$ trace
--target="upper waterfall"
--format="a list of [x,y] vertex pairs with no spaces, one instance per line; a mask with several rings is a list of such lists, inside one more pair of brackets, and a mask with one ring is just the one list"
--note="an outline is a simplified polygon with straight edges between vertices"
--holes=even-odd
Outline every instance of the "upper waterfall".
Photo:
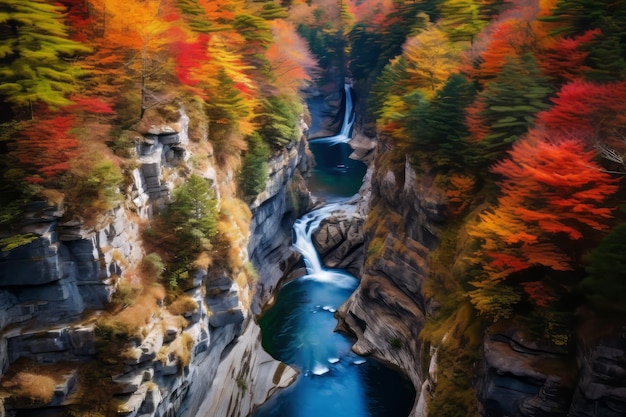
[[354,122],[354,112],[350,85],[346,83],[344,85],[345,105],[342,126],[338,134],[333,136],[309,139],[309,142],[337,144],[340,143],[346,143],[351,139],[352,129]]

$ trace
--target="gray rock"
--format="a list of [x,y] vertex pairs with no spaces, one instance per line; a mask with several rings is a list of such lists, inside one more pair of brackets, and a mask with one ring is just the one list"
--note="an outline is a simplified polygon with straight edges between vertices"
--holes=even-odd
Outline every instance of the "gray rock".
[[177,133],[169,133],[167,134],[162,134],[158,136],[158,139],[160,143],[166,145],[179,144],[181,143],[181,139],[179,134]]
[[78,356],[90,356],[96,354],[95,333],[94,324],[75,327],[69,329],[68,334],[71,348],[74,354]]

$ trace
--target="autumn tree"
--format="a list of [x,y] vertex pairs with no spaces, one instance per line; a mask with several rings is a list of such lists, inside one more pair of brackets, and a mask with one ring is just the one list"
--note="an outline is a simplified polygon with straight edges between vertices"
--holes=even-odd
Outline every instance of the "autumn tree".
[[528,21],[528,17],[514,15],[508,18],[497,21],[484,30],[477,40],[476,44],[465,57],[471,62],[463,69],[469,76],[475,79],[483,85],[500,74],[507,60],[519,58],[523,55],[532,52],[534,48],[535,37],[532,27]]
[[273,85],[279,94],[296,94],[311,81],[318,71],[317,62],[313,57],[305,41],[296,31],[292,23],[284,20],[275,20],[271,22],[273,41],[265,53],[267,58],[271,77],[273,77]]
[[[94,9],[100,16],[103,27],[103,38],[100,43],[100,47],[106,50],[118,50],[122,52],[121,59],[122,68],[128,71],[125,75],[129,76],[128,81],[137,89],[129,88],[131,92],[135,90],[138,104],[137,118],[141,119],[146,109],[159,102],[159,98],[155,91],[158,85],[158,79],[162,76],[168,59],[165,46],[174,40],[168,35],[168,31],[177,18],[176,14],[167,8],[167,3],[163,0],[149,0],[145,1],[131,0],[90,0]],[[131,105],[134,97],[130,96],[130,103],[125,103]],[[130,108],[126,108],[124,112],[129,112]]]
[[[507,158],[497,164],[492,170],[503,178],[499,184],[502,194],[494,208],[482,213],[479,221],[470,231],[470,235],[478,241],[480,245],[472,260],[480,268],[472,284],[476,289],[470,292],[471,300],[481,313],[495,318],[509,315],[514,305],[521,297],[520,288],[524,289],[539,306],[549,303],[549,299],[538,299],[540,295],[548,297],[548,292],[535,292],[537,287],[550,287],[550,283],[546,281],[535,284],[528,283],[536,280],[537,274],[523,275],[534,267],[555,271],[569,271],[579,262],[577,247],[588,243],[593,231],[606,231],[612,215],[612,209],[606,200],[618,190],[615,181],[595,163],[595,151],[587,147],[583,141],[547,130],[535,128],[523,139],[515,143]],[[507,280],[514,276],[526,284],[519,287]]]
[[454,48],[443,31],[434,25],[429,25],[427,28],[415,36],[409,37],[403,47],[403,55],[406,59],[407,63],[406,71],[408,79],[407,82],[412,88],[417,88],[423,91],[427,97],[432,97],[438,89],[446,83],[449,76],[456,71],[459,63],[458,55]]
[[33,117],[33,105],[39,103],[55,108],[71,103],[67,96],[77,91],[79,78],[86,73],[79,67],[71,62],[79,54],[85,54],[91,51],[87,46],[69,39],[68,32],[64,19],[63,7],[40,0],[29,0],[19,1],[1,0],[0,5],[1,10],[0,17],[0,58],[2,65],[0,72],[0,93],[6,101],[14,105],[16,110],[27,109],[29,117]]
[[565,135],[575,134],[581,139],[586,141],[589,146],[595,146],[603,157],[607,160],[609,169],[625,171],[624,159],[626,155],[626,102],[623,98],[626,93],[626,82],[606,83],[598,83],[587,81],[575,80],[564,85],[552,100],[553,106],[548,110],[540,113],[537,118],[538,122]]
[[68,170],[70,161],[78,155],[79,138],[71,131],[77,123],[76,116],[70,113],[62,113],[60,114],[48,114],[45,118],[29,123],[20,131],[19,138],[15,153],[16,158],[25,170],[25,179],[32,183],[42,183]]

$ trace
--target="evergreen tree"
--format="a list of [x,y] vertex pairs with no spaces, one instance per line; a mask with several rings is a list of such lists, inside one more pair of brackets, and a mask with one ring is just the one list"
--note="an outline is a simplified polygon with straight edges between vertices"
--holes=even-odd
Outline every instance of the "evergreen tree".
[[443,31],[447,34],[450,41],[455,42],[464,41],[472,43],[475,37],[487,23],[487,19],[480,16],[480,6],[475,2],[471,0],[450,0],[442,3],[441,7],[442,21],[441,25]]
[[413,153],[417,153],[428,160],[432,165],[439,167],[447,166],[462,170],[466,165],[466,159],[470,150],[464,138],[468,135],[467,127],[464,120],[465,108],[473,100],[474,90],[471,84],[461,74],[454,74],[432,100],[429,102],[422,97],[412,106],[403,121],[404,128],[411,139],[411,148]]
[[265,142],[275,147],[281,147],[287,145],[295,139],[296,128],[297,122],[298,108],[293,106],[286,97],[278,96],[268,97],[263,103],[262,109],[254,120],[258,125],[258,132]]
[[217,201],[213,191],[206,179],[194,174],[182,185],[174,190],[172,194],[172,202],[169,208],[169,221],[172,225],[182,248],[190,248],[194,251],[211,249],[211,240],[217,233]]
[[532,55],[527,53],[520,58],[514,57],[508,57],[499,74],[480,92],[476,101],[468,110],[468,124],[472,138],[476,143],[476,151],[479,156],[478,166],[485,167],[501,157],[510,148],[512,144],[532,126],[534,115],[540,111],[549,108],[546,100],[551,91],[550,85],[546,77],[542,76],[540,71]]
[[624,300],[626,296],[626,223],[622,223],[609,233],[601,243],[592,252],[590,258],[590,264],[586,271],[590,274],[582,283],[582,287],[586,295],[595,306],[601,309],[609,310],[626,311]]

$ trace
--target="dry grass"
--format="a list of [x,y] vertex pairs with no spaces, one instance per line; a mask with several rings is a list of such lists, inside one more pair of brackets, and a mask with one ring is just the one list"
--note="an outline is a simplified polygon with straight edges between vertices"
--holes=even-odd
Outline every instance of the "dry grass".
[[185,366],[188,366],[191,361],[191,354],[195,341],[188,333],[181,333],[174,341],[167,346],[162,347],[157,356],[157,357],[164,365],[171,361],[176,360],[181,368]]
[[65,194],[57,190],[49,189],[45,189],[40,192],[42,197],[46,199],[49,204],[60,207],[62,206],[65,198]]
[[12,364],[0,382],[0,396],[7,396],[11,397],[18,403],[29,405],[41,405],[49,403],[54,396],[55,386],[63,382],[66,375],[75,369],[75,364],[62,363],[43,365],[26,358],[20,358]]
[[220,250],[219,256],[226,261],[226,266],[232,271],[236,271],[241,269],[243,265],[243,261],[242,252],[245,247],[246,239],[242,234],[236,223],[235,224],[229,216],[220,216],[218,223],[218,228],[220,239],[222,243]]
[[175,299],[167,308],[169,312],[173,315],[184,315],[188,313],[194,312],[198,310],[198,305],[196,301],[192,297],[184,295]]
[[102,315],[98,318],[97,323],[98,327],[111,335],[129,339],[142,339],[142,330],[159,311],[160,305],[163,301],[166,295],[165,290],[161,285],[151,285],[140,287],[132,287],[125,282],[121,282],[118,288],[118,293],[121,291],[126,292],[130,291],[130,297],[123,296],[113,297],[124,302],[119,303],[112,313]]
[[169,314],[165,312],[162,317],[163,319],[161,323],[164,334],[167,328],[176,328],[180,330],[184,329],[188,326],[189,322],[180,315],[175,315]]
[[213,258],[209,252],[203,250],[193,264],[194,268],[202,269],[206,269],[213,265]]
[[242,235],[247,236],[249,232],[249,228],[252,217],[251,211],[248,206],[243,200],[236,198],[225,198],[221,200],[220,209],[220,214],[229,218],[239,229]]
[[34,403],[47,404],[52,400],[56,384],[53,378],[49,376],[35,374],[26,372],[17,374],[13,380],[14,384],[12,395],[18,398],[28,399]]

